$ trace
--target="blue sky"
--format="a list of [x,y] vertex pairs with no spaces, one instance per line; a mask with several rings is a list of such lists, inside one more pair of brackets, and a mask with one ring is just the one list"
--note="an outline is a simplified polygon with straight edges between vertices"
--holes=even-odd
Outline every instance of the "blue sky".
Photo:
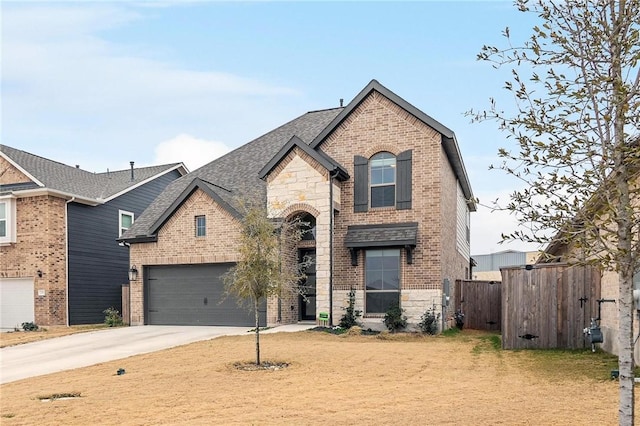
[[[518,184],[500,171],[488,171],[489,165],[499,163],[496,154],[499,147],[512,147],[495,123],[471,124],[464,111],[487,108],[493,96],[504,110],[514,108],[513,101],[501,87],[510,72],[475,60],[483,44],[505,46],[500,32],[508,25],[515,40],[525,38],[535,23],[535,16],[518,12],[509,1],[423,2],[149,2],[2,2],[2,89],[1,143],[71,165],[97,172],[127,168],[130,160],[138,166],[183,161],[191,170],[306,112],[338,106],[340,97],[347,103],[373,78],[456,133],[475,195],[485,204],[497,198],[505,201]],[[481,207],[472,216],[472,254],[480,254],[510,249],[523,250],[535,248],[521,243],[498,244],[501,232],[510,232],[516,226],[513,217]]]

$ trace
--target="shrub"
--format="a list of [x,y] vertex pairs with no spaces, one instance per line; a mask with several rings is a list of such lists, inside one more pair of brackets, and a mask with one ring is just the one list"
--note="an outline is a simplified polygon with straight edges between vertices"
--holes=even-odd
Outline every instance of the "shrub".
[[112,307],[111,307],[103,311],[105,315],[105,324],[110,327],[114,327],[121,326],[124,324],[121,316],[118,310]]
[[37,331],[39,328],[39,326],[33,322],[24,322],[20,325],[22,325],[22,329],[25,331]]
[[425,312],[422,316],[418,326],[422,332],[428,334],[433,335],[437,334],[438,330],[438,321],[440,317],[440,313],[435,314],[435,307],[432,307]]
[[407,325],[407,317],[403,315],[403,311],[398,305],[394,305],[387,310],[385,314],[384,323],[387,328],[390,332],[395,332],[399,330],[404,329]]
[[456,327],[460,330],[462,330],[464,326],[464,312],[463,314],[461,310],[456,310],[454,316]]
[[341,328],[348,329],[354,326],[359,325],[357,318],[361,316],[361,311],[355,309],[355,291],[352,287],[348,295],[348,307],[344,308],[345,312],[340,321],[339,325]]

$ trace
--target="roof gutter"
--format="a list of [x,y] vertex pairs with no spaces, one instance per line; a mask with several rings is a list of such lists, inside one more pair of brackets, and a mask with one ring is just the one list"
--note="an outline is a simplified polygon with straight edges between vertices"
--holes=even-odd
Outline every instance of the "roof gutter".
[[33,189],[21,190],[10,192],[14,197],[19,198],[41,196],[50,195],[55,196],[79,203],[88,205],[93,206],[104,204],[104,201],[102,200],[84,197],[74,194],[55,190],[47,188],[37,188]]
[[141,235],[137,236],[128,238],[120,238],[115,241],[120,242],[121,242],[129,244],[138,243],[158,242],[157,241],[157,235]]

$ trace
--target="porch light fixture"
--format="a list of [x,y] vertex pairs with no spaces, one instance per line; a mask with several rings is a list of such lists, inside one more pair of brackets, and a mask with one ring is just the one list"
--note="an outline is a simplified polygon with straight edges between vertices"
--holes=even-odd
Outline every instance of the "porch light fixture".
[[129,281],[133,281],[137,280],[138,275],[138,271],[135,265],[132,265],[128,272]]

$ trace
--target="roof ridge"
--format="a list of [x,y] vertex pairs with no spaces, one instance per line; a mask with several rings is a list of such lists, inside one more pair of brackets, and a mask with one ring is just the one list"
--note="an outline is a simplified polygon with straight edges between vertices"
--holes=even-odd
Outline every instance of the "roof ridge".
[[[57,164],[61,166],[67,167],[74,170],[77,170],[94,175],[97,173],[77,167],[66,164],[59,161],[44,157],[40,155],[36,154],[16,148],[3,144],[0,145],[0,150],[5,147],[10,149],[16,151],[32,156],[38,159]],[[9,155],[8,153],[5,154]]]
[[334,108],[323,110],[308,111],[296,117],[273,129],[264,133],[248,142],[241,145],[221,156],[215,159],[203,166],[201,168],[225,158],[241,149],[246,149],[251,146],[258,142],[263,138],[270,134],[274,133],[288,125],[298,120],[307,115],[321,112],[328,111],[332,109],[340,109],[339,108]]
[[325,108],[323,109],[311,110],[306,113],[313,113],[329,111],[334,110],[340,109],[344,109],[346,107],[344,106],[338,106],[340,107]]
[[218,184],[214,183],[202,178],[196,177],[196,179],[198,179],[202,181],[207,184],[211,185],[215,187],[223,190],[229,193],[232,193],[233,191],[222,186]]
[[[139,171],[139,170],[155,168],[163,168],[174,167],[179,165],[183,163],[179,162],[175,162],[177,163],[169,163],[158,165],[145,166],[139,167],[134,167],[134,170]],[[112,173],[117,173],[128,172],[132,169],[128,168],[124,168],[126,169],[112,170],[108,170],[104,172],[94,172],[94,174],[99,175],[97,176]]]

